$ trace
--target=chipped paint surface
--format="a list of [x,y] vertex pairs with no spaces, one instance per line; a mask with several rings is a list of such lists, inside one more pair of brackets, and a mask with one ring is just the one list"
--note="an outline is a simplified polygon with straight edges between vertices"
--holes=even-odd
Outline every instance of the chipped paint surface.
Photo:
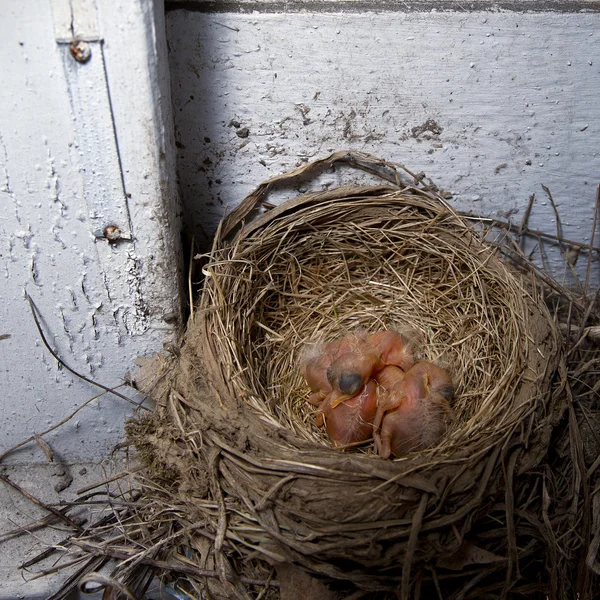
[[600,5],[597,0],[470,0],[466,2],[461,0],[294,0],[165,0],[166,10],[181,8],[188,10],[215,13],[257,12],[255,11],[281,13],[306,12],[319,13],[326,12],[349,13],[366,13],[370,11],[387,12],[446,12],[465,13],[481,11],[497,12],[501,11],[526,12],[560,12],[565,13],[600,12]]
[[[529,225],[554,234],[556,225],[552,207],[540,184],[549,186],[563,216],[563,236],[576,241],[588,241],[596,186],[600,179],[600,103],[598,99],[600,75],[600,14],[438,13],[275,13],[219,14],[171,10],[167,15],[181,190],[187,214],[192,216],[197,239],[209,239],[227,207],[232,208],[261,181],[334,150],[352,148],[406,164],[414,172],[424,171],[441,187],[452,192],[455,207],[520,222],[531,193],[537,196]],[[323,187],[337,184],[343,179],[330,175],[320,182]],[[563,261],[554,255],[555,270]],[[342,181],[352,181],[353,176],[346,174]]]
[[[0,405],[0,452],[36,432],[43,431],[71,413],[78,405],[100,391],[60,369],[39,340],[23,291],[27,291],[40,308],[48,341],[69,366],[109,386],[118,385],[136,357],[156,351],[172,336],[180,310],[177,195],[171,166],[172,126],[167,118],[170,108],[168,77],[158,60],[164,49],[160,34],[162,16],[160,3],[120,0],[72,1],[31,0],[25,7],[20,0],[10,0],[0,5],[0,60],[3,66],[3,84],[0,88],[0,251],[0,382],[5,400]],[[101,459],[121,437],[123,422],[131,407],[120,399],[104,396],[47,439],[55,451],[73,461]],[[52,21],[70,7],[74,12],[68,27],[78,28],[76,13],[96,27],[104,42],[92,42],[92,60],[82,65],[70,58],[67,26]],[[113,212],[115,224],[128,234],[114,243],[95,235],[99,211]],[[16,463],[44,462],[44,456],[33,446],[13,456]],[[122,39],[126,39],[127,61],[122,58]]]
[[124,237],[130,238],[130,218],[121,170],[119,151],[115,131],[103,50],[103,41],[88,42],[91,52],[90,59],[81,63],[73,58],[70,44],[60,42],[57,46],[62,55],[63,69],[74,121],[78,150],[86,167],[82,170],[84,200],[86,205],[93,235],[101,238],[106,227],[117,225],[124,233]]

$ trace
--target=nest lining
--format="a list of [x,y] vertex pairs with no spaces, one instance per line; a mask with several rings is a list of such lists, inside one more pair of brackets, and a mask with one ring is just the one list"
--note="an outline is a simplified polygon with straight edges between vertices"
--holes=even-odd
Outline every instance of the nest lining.
[[318,340],[334,339],[358,328],[373,331],[384,328],[413,332],[420,357],[440,363],[452,373],[458,389],[453,405],[457,417],[444,439],[428,453],[450,455],[473,448],[489,435],[510,432],[538,409],[547,391],[547,366],[554,362],[558,344],[550,316],[537,291],[497,258],[493,249],[487,245],[443,203],[411,188],[405,191],[376,188],[352,193],[316,194],[298,200],[298,207],[289,213],[265,214],[250,231],[242,230],[230,245],[216,249],[204,271],[208,276],[202,302],[213,338],[214,354],[224,366],[230,393],[246,401],[267,423],[286,428],[308,441],[331,445],[325,433],[314,425],[314,410],[307,403],[307,387],[297,369],[305,345]]

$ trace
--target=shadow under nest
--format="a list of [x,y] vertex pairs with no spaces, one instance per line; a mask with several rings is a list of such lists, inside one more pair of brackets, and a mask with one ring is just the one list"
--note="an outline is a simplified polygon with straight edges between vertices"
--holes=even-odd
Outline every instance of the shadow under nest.
[[[595,304],[572,298],[527,260],[512,237],[506,234],[501,244],[485,241],[489,235],[453,211],[435,191],[415,178],[407,184],[388,163],[353,153],[340,153],[291,173],[292,177],[339,161],[385,177],[390,183],[307,194],[276,207],[262,204],[266,192],[283,177],[264,184],[222,223],[203,271],[205,286],[177,353],[157,358],[140,373],[139,384],[157,403],[156,411],[128,422],[127,433],[146,467],[135,479],[136,506],[121,514],[117,526],[129,541],[130,557],[117,566],[112,577],[131,586],[145,569],[164,576],[176,590],[193,598],[419,598],[590,597],[594,576],[582,555],[591,538],[592,496],[582,471],[594,472],[598,461],[583,454],[577,411],[595,401],[593,370],[581,366],[599,358],[596,347],[582,332],[596,321]],[[369,444],[343,451],[335,448],[317,426],[297,364],[305,345],[320,339],[333,339],[360,328],[410,330],[418,341],[419,356],[443,364],[452,374],[458,389],[452,406],[456,417],[437,446],[392,461],[379,458]],[[582,325],[576,340],[559,332],[556,319]],[[298,567],[299,579],[292,585],[282,566]],[[264,209],[246,219],[258,206]]]

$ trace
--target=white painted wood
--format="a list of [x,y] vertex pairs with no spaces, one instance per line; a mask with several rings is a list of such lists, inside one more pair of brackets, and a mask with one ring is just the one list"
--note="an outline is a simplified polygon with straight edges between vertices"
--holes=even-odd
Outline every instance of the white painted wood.
[[[170,166],[172,140],[166,79],[160,29],[155,29],[153,10],[161,14],[161,2],[124,2],[97,0],[107,61],[103,67],[101,43],[95,41],[91,62],[73,65],[77,76],[71,78],[72,59],[64,42],[57,43],[56,13],[48,0],[8,0],[0,4],[0,61],[3,66],[0,90],[0,290],[0,382],[5,400],[0,405],[0,452],[33,433],[45,430],[99,390],[60,370],[40,342],[23,292],[27,289],[40,308],[49,340],[69,365],[109,386],[119,384],[138,356],[154,352],[172,338],[180,318],[177,198]],[[107,395],[47,439],[57,453],[73,461],[101,459],[122,436],[122,426],[131,406]],[[109,211],[125,210],[123,218],[112,216],[132,237],[114,244],[93,235],[96,228],[93,203],[88,206],[90,179],[94,179],[96,199]],[[33,445],[11,457],[18,465],[45,461],[40,449]],[[128,50],[121,53],[122,67],[114,67],[121,42]]]
[[56,40],[65,42],[72,40],[72,31],[73,15],[70,0],[51,0],[51,6]]
[[89,41],[98,41],[100,38],[96,14],[96,5],[94,0],[50,0],[54,22],[54,29],[57,42],[62,43],[69,43],[74,39]]
[[[68,415],[99,390],[62,371],[41,344],[23,292],[31,294],[41,311],[48,340],[70,366],[108,386],[118,385],[139,355],[151,354],[173,339],[181,319],[178,197],[174,172],[174,144],[162,1],[141,0],[7,0],[0,3],[0,61],[2,68],[0,91],[0,347],[0,452],[34,433],[40,433]],[[75,480],[62,497],[73,496],[82,483],[76,462],[87,461],[88,479],[98,481],[103,475],[99,463],[122,438],[123,423],[132,410],[123,400],[104,395],[47,438],[59,461],[65,461]],[[0,545],[0,598],[49,597],[65,574],[26,583],[16,566],[40,548],[34,537]],[[36,495],[54,503],[55,466],[50,464],[35,443],[9,457],[9,475]],[[39,517],[30,504],[3,486],[0,490],[0,534]],[[90,61],[80,65],[70,55],[69,44],[74,38],[87,39],[93,52]],[[128,238],[113,244],[98,236],[110,222],[120,226]]]
[[[352,148],[403,163],[416,172],[425,170],[441,187],[452,192],[456,208],[520,221],[530,194],[537,194],[530,225],[555,234],[554,213],[540,184],[550,187],[562,213],[565,237],[588,241],[596,186],[600,179],[599,136],[600,14],[434,13],[294,13],[212,14],[171,9],[167,16],[181,189],[188,216],[194,220],[197,239],[209,239],[226,208],[235,206],[257,183],[307,161],[339,149]],[[352,178],[328,176],[320,184],[326,187]],[[555,253],[552,263],[560,275],[562,260]],[[236,135],[248,127],[248,138]]]
[[120,159],[118,150],[103,53],[103,41],[88,42],[92,57],[83,64],[73,59],[69,45],[64,43],[58,46],[62,56],[66,82],[73,115],[78,148],[85,165],[82,171],[85,201],[87,206],[91,232],[96,238],[102,238],[107,227],[111,226],[120,228],[122,239],[131,239],[130,220],[122,177]]
[[199,11],[211,13],[248,13],[263,12],[286,13],[303,12],[310,13],[333,12],[341,13],[392,12],[408,13],[413,12],[443,12],[466,13],[482,11],[499,12],[509,11],[518,13],[529,12],[543,13],[547,12],[568,13],[599,12],[600,6],[599,0],[166,0],[167,11],[179,8],[191,11]]
[[[67,0],[7,0],[0,3],[0,61],[2,68],[0,91],[0,347],[0,452],[34,433],[41,433],[100,391],[60,369],[40,341],[23,292],[28,291],[39,306],[48,340],[70,366],[108,386],[118,385],[138,356],[153,353],[173,339],[181,320],[178,198],[174,173],[174,146],[162,5],[161,0]],[[104,477],[99,463],[122,438],[122,427],[132,408],[121,399],[105,396],[92,402],[63,427],[45,438],[76,480],[60,495],[55,493],[56,469],[34,443],[9,457],[8,474],[37,496],[51,502],[74,495],[85,479],[97,481]],[[55,592],[66,573],[26,583],[16,566],[40,549],[35,537],[0,545],[0,598],[44,598]],[[32,505],[10,489],[0,488],[0,534],[39,518]],[[93,58],[81,65],[71,58],[68,45],[75,36],[89,40]],[[115,221],[131,238],[114,244],[93,235],[109,221]],[[86,461],[87,475],[79,477],[80,461]]]
[[135,273],[131,279],[141,300],[137,310],[137,322],[146,321],[149,328],[170,332],[178,321],[181,311],[180,291],[177,284],[181,277],[182,252],[180,242],[180,208],[175,165],[175,149],[163,6],[161,1],[103,0],[98,6],[98,16],[105,41],[103,47],[107,80],[110,88],[112,112],[116,131],[123,178],[135,241],[134,250],[130,256]]
[[100,36],[100,32],[98,26],[96,14],[96,4],[95,0],[70,0],[70,4],[73,18],[72,25],[73,38],[83,40],[92,40]]

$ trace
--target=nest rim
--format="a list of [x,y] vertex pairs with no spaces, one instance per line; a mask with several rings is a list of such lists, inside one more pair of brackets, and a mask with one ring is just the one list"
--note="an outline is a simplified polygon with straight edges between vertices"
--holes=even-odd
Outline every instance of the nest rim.
[[[552,317],[541,299],[540,291],[497,257],[495,250],[480,239],[469,223],[459,217],[444,201],[427,190],[411,187],[400,189],[384,186],[372,187],[343,187],[327,193],[314,193],[301,196],[262,215],[241,230],[229,241],[217,237],[209,262],[203,268],[204,275],[208,275],[199,309],[203,319],[212,323],[201,326],[217,338],[207,340],[208,362],[214,366],[227,358],[227,344],[233,355],[237,344],[238,354],[234,356],[227,368],[227,375],[218,366],[212,376],[221,379],[229,393],[247,403],[258,413],[261,419],[278,428],[283,427],[290,429],[303,440],[331,448],[328,438],[309,422],[313,414],[306,407],[307,387],[297,372],[300,353],[305,344],[327,339],[334,339],[357,329],[374,330],[374,323],[380,327],[407,331],[407,317],[390,319],[385,315],[368,315],[370,322],[354,315],[349,320],[351,326],[339,325],[345,320],[333,302],[337,323],[324,323],[324,317],[318,315],[311,334],[297,333],[293,349],[287,347],[280,353],[288,358],[274,375],[277,380],[282,371],[295,372],[291,387],[289,378],[281,387],[290,387],[296,394],[290,406],[283,403],[287,414],[285,420],[275,413],[272,406],[281,406],[279,397],[275,402],[263,400],[270,393],[259,380],[257,388],[251,390],[251,382],[246,381],[237,386],[232,374],[236,366],[242,370],[249,368],[241,362],[256,349],[235,340],[219,346],[219,338],[228,338],[226,329],[215,334],[215,307],[219,301],[216,293],[210,293],[210,287],[228,261],[239,274],[239,258],[248,265],[253,262],[248,258],[254,243],[261,253],[265,245],[262,233],[275,221],[280,220],[285,224],[274,228],[270,235],[291,236],[290,220],[311,217],[313,222],[322,218],[317,213],[338,211],[344,214],[351,204],[398,203],[401,211],[412,206],[418,211],[429,212],[432,221],[443,220],[445,227],[449,225],[458,229],[458,237],[451,240],[450,246],[466,236],[466,251],[475,250],[474,273],[481,270],[481,263],[491,265],[492,278],[500,278],[506,289],[512,285],[516,290],[512,299],[516,301],[517,310],[509,314],[505,321],[508,326],[515,325],[512,339],[508,338],[513,353],[523,337],[535,364],[526,366],[529,383],[520,395],[522,402],[515,402],[517,413],[504,427],[505,432],[515,428],[522,419],[531,415],[531,410],[543,412],[550,385],[550,375],[559,362],[559,338]],[[431,449],[419,451],[418,464],[425,453],[432,460],[441,453],[446,459],[464,459],[464,445],[473,439],[473,429],[451,427],[441,443]],[[498,437],[498,411],[489,411],[490,402],[484,402],[472,419],[481,421],[477,433],[485,437]],[[419,357],[446,365],[454,362],[431,347],[432,329],[426,333],[423,326],[415,328],[412,318],[412,330],[417,329],[420,337],[428,338],[425,344],[421,343]],[[497,399],[496,409],[507,389],[501,385],[521,380],[522,364],[507,366],[499,384],[490,387],[489,396]],[[527,328],[532,311],[537,319],[543,321],[540,332],[532,339]],[[278,332],[268,323],[259,323],[262,333],[277,341]],[[459,400],[465,398],[465,391],[460,379],[467,370],[463,365],[458,377]],[[232,280],[235,276],[231,271],[222,274],[224,281]],[[232,318],[221,317],[221,323],[231,324]],[[454,452],[448,452],[448,444],[452,437]],[[276,252],[282,253],[285,249],[278,241]],[[395,460],[410,463],[410,456]],[[305,427],[293,426],[300,420]],[[504,406],[505,422],[509,412]],[[504,337],[497,342],[504,343],[508,340]],[[273,353],[271,360],[281,358]],[[260,270],[259,266],[252,265],[251,269]],[[534,404],[525,408],[530,399]],[[485,254],[482,261],[477,254]],[[459,407],[459,418],[464,417]],[[223,280],[217,287],[223,287]],[[310,222],[307,228],[314,227]],[[262,288],[261,295],[268,285]],[[226,293],[219,289],[218,294]]]

